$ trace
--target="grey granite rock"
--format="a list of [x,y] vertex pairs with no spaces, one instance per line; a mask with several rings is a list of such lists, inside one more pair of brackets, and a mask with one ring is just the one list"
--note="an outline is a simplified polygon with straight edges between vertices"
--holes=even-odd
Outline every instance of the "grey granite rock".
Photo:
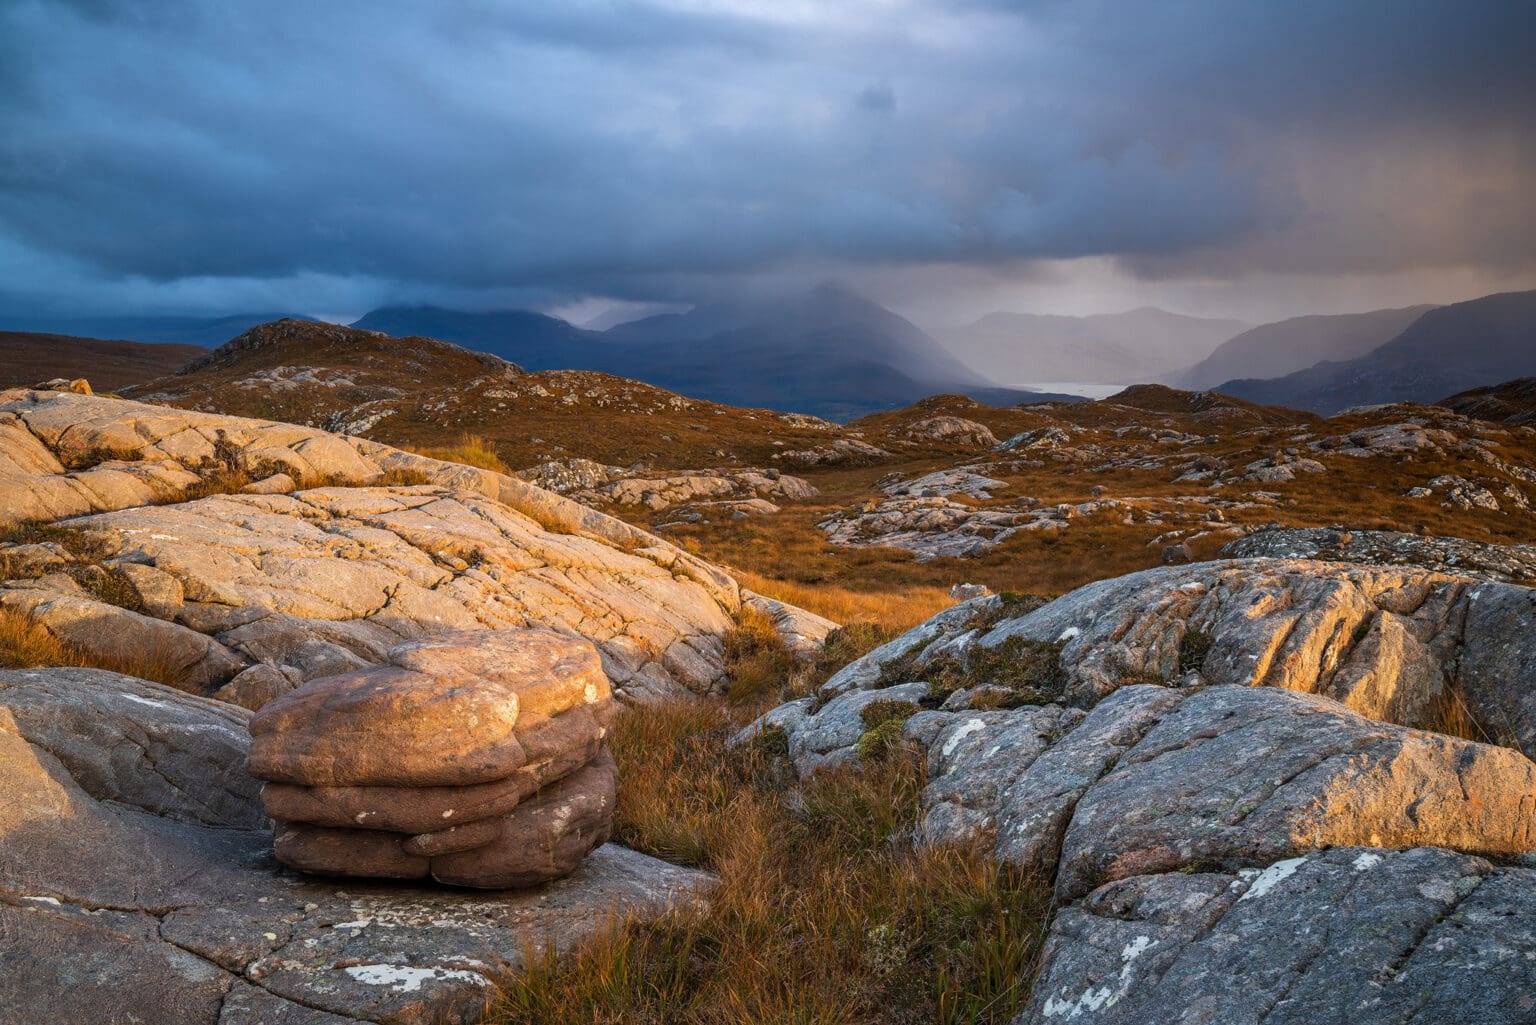
[[1260,872],[1142,875],[1107,884],[1056,915],[1030,1004],[1014,1025],[1069,1021],[1106,1025],[1138,1025],[1149,1022],[1207,1025],[1446,1025],[1463,1022],[1516,1025],[1536,1018],[1536,871],[1495,867],[1482,859],[1433,848],[1392,851],[1346,847],[1274,863]]

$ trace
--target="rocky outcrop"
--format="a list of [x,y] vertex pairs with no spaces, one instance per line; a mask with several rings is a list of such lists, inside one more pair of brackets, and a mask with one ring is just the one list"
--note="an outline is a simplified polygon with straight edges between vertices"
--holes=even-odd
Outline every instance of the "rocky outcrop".
[[546,631],[458,631],[398,646],[388,653],[389,664],[311,681],[264,705],[251,721],[250,772],[269,783],[263,793],[265,809],[275,820],[277,860],[304,871],[336,876],[409,879],[429,877],[448,884],[493,889],[533,885],[566,875],[611,833],[616,771],[603,743],[616,711],[597,653],[589,643]]
[[[51,521],[66,544],[12,560],[12,579],[0,586],[0,604],[32,613],[51,630],[88,649],[145,643],[176,654],[178,675],[195,691],[221,686],[220,696],[253,707],[302,681],[378,663],[396,643],[448,629],[546,627],[594,641],[620,696],[633,700],[718,689],[724,682],[722,639],[740,606],[739,588],[726,574],[649,533],[515,478],[306,428],[175,410],[71,393],[0,392],[0,484],[8,498],[4,514],[14,522]],[[279,474],[303,486],[292,494],[207,494]],[[116,581],[112,593],[81,589],[61,566],[79,573],[95,565]]]
[[1140,875],[1111,883],[1057,913],[1029,1005],[1014,1025],[1071,1021],[1110,1025],[1139,1025],[1149,1021],[1256,1022],[1291,1025],[1344,1021],[1371,1024],[1471,1022],[1516,1025],[1536,1017],[1536,872],[1436,848],[1390,851],[1360,847],[1343,847],[1276,862],[1261,870]]
[[1536,870],[1516,866],[1536,862],[1536,765],[1520,750],[1415,728],[1440,725],[1449,699],[1471,710],[1469,727],[1536,751],[1530,694],[1536,590],[1415,568],[1251,558],[1164,568],[1094,584],[1041,607],[996,595],[958,605],[834,674],[816,695],[774,709],[736,739],[775,729],[802,774],[883,755],[892,728],[928,760],[917,839],[926,844],[983,843],[1002,861],[1054,882],[1059,906],[1023,1025],[1053,1021],[1285,1021],[1530,1020],[1536,976],[1536,937],[1526,919],[1536,898]]
[[1536,546],[1493,544],[1457,538],[1429,536],[1389,531],[1358,530],[1334,527],[1330,528],[1275,528],[1257,531],[1224,546],[1220,555],[1232,558],[1261,557],[1318,560],[1384,566],[1412,566],[1441,573],[1511,583],[1536,584]]
[[856,438],[839,438],[826,445],[808,449],[788,450],[775,454],[773,458],[796,466],[807,467],[838,465],[861,465],[879,461],[890,456],[890,452]]
[[490,993],[493,975],[519,966],[528,951],[575,943],[616,912],[658,910],[695,892],[708,878],[610,845],[600,848],[565,879],[530,890],[477,893],[357,880],[329,881],[295,875],[277,866],[256,780],[246,774],[247,711],[124,676],[93,670],[50,669],[0,672],[0,936],[0,1005],[9,1020],[42,1023],[127,1021],[205,1023],[283,1022],[330,1025],[354,1021],[404,1023],[473,1021]]
[[990,448],[998,445],[998,440],[989,428],[973,420],[950,415],[942,415],[919,420],[909,425],[902,434],[907,440],[919,442],[937,442],[969,447]]
[[839,628],[837,623],[803,609],[751,591],[742,589],[742,607],[754,609],[766,615],[789,650],[800,659],[812,660],[820,654],[830,633]]
[[658,511],[687,503],[720,498],[802,500],[816,497],[818,491],[803,479],[770,469],[721,472],[704,471],[699,473],[664,476],[634,476],[611,481],[591,489],[576,492],[575,497],[584,502],[642,506]]

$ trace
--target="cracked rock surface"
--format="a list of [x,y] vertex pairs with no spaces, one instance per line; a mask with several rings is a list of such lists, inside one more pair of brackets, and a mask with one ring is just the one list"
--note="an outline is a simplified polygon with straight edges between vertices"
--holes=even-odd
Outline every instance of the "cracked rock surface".
[[[186,685],[253,708],[305,680],[376,664],[393,644],[448,629],[546,627],[593,641],[620,697],[631,701],[713,691],[724,683],[722,640],[742,602],[739,588],[727,574],[644,531],[517,479],[308,428],[67,393],[10,391],[0,393],[0,486],[8,497],[3,515],[13,522],[49,521],[91,550],[89,560],[56,544],[17,545],[11,580],[0,583],[0,606],[19,608],[77,646],[140,645],[167,652]],[[293,493],[200,494],[231,468],[267,482],[280,475],[299,483]],[[132,603],[108,602],[76,582],[87,560],[132,590]],[[409,474],[424,484],[388,484],[389,474]]]
[[413,1023],[471,1021],[490,991],[489,977],[519,964],[526,949],[575,942],[615,911],[660,907],[693,894],[709,878],[612,845],[599,848],[566,879],[524,892],[475,893],[423,886],[300,878],[276,865],[256,781],[245,772],[248,712],[233,706],[97,669],[48,669],[0,672],[0,911],[0,1018],[26,1023],[111,1021],[316,1025],[358,1021]]
[[[1017,1022],[1361,1023],[1536,1022],[1536,791],[1536,703],[1536,589],[1407,565],[1377,566],[1268,557],[1166,567],[1092,584],[1038,608],[988,596],[957,605],[842,669],[816,695],[774,709],[741,735],[777,728],[801,773],[856,760],[867,727],[858,712],[876,701],[905,702],[904,738],[926,753],[929,771],[916,838],[926,844],[983,842],[1000,859],[1054,882],[1058,905],[1030,1006]],[[1427,731],[1447,696],[1463,701],[1506,747]],[[1054,672],[1023,686],[1011,671],[1051,658]]]

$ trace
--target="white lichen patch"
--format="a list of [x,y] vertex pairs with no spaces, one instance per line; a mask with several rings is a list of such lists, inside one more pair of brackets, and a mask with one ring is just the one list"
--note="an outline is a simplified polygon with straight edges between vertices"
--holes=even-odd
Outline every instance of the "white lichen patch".
[[1367,852],[1361,854],[1351,863],[1355,871],[1365,871],[1371,869],[1383,860],[1382,856],[1374,853]]
[[1064,1016],[1074,1018],[1086,1012],[1093,1012],[1111,1004],[1114,996],[1111,988],[1105,987],[1096,990],[1091,987],[1075,999],[1060,999],[1055,996],[1050,997],[1046,1000],[1043,1011],[1046,1018]]
[[[1248,890],[1239,898],[1239,902],[1253,898],[1262,897],[1277,885],[1294,874],[1305,861],[1305,857],[1279,861],[1254,875]],[[1244,875],[1254,870],[1245,870]]]
[[459,969],[423,968],[386,964],[369,964],[349,967],[343,970],[354,980],[368,985],[387,986],[398,992],[418,992],[424,982],[456,980],[482,985],[489,985],[489,981],[477,972]]
[[166,702],[147,698],[131,694],[123,693],[120,696],[126,699],[142,705],[159,708],[170,708],[172,706]]
[[977,718],[972,718],[955,730],[943,746],[942,753],[944,757],[950,757],[966,736],[986,728],[986,724],[984,720]]

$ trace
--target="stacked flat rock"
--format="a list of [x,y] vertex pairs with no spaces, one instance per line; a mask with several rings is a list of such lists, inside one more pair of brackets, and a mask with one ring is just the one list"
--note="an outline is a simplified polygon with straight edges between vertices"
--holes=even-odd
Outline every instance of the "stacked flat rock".
[[610,835],[616,785],[616,768],[604,742],[616,710],[597,651],[589,642],[544,630],[451,632],[399,645],[389,651],[387,664],[314,680],[269,702],[251,719],[250,773],[264,780],[263,803],[274,824],[276,859],[292,867],[316,874],[408,879],[431,877],[443,883],[478,888],[528,887],[567,874]]

